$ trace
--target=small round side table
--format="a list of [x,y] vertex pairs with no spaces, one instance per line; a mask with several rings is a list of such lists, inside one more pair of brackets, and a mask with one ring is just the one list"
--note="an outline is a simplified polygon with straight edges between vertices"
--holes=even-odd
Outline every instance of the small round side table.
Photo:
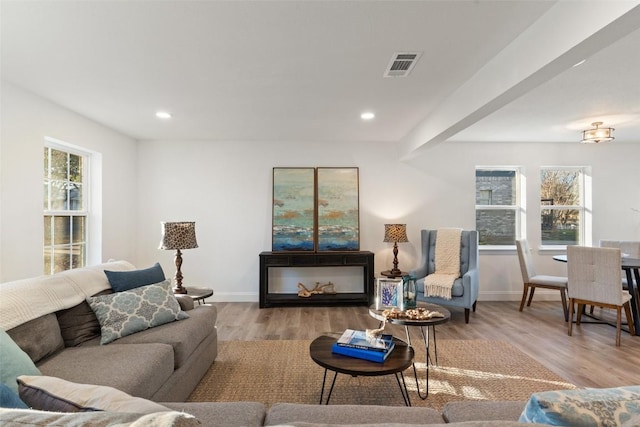
[[[412,345],[409,331],[409,327],[417,327],[421,334],[422,340],[425,350],[426,380],[426,386],[424,396],[418,384],[418,375],[415,363],[413,363],[414,374],[418,396],[423,400],[427,399],[429,392],[429,367],[432,361],[429,345],[430,339],[429,327],[431,327],[433,337],[435,364],[437,364],[437,345],[435,331],[435,326],[449,321],[451,316],[450,311],[443,307],[435,304],[423,303],[419,303],[418,306],[425,308],[430,311],[437,311],[443,314],[443,317],[436,317],[428,319],[421,319],[417,320],[398,318],[391,318],[387,319],[388,323],[400,325],[404,326],[407,344],[411,347]],[[369,306],[369,315],[382,323],[384,318],[382,309],[376,309],[375,305]]]
[[207,298],[213,295],[213,289],[204,287],[184,287],[187,291],[186,295],[192,298],[195,302],[197,301],[199,305],[203,304]]

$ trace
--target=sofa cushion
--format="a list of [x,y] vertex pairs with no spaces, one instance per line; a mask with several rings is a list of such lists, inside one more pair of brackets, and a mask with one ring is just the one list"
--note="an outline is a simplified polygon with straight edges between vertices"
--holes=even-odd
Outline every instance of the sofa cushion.
[[18,380],[20,397],[30,408],[40,410],[66,412],[109,411],[146,414],[156,412],[170,411],[169,409],[157,403],[141,398],[133,396],[111,387],[89,384],[83,384],[71,382],[56,377],[44,376],[19,376]]
[[521,413],[527,402],[525,401],[452,401],[446,403],[443,409],[443,418],[449,423],[469,421],[488,420],[496,420],[517,421]]
[[[73,307],[56,312],[62,338],[66,347],[72,347],[100,336],[100,324],[94,312],[86,300]],[[110,289],[99,292],[95,296],[111,294],[114,291]]]
[[55,314],[51,313],[34,319],[11,329],[7,332],[17,345],[28,354],[32,361],[36,363],[62,349],[64,344],[58,322]]
[[18,393],[18,385],[16,380],[19,375],[40,375],[41,373],[30,358],[11,338],[4,330],[0,329],[0,382],[10,388],[14,393]]
[[407,424],[426,424],[443,423],[444,421],[439,411],[431,408],[405,407],[399,407],[368,405],[333,405],[329,407],[321,405],[282,403],[278,403],[271,406],[267,414],[265,425],[271,425],[286,424],[294,422],[302,422],[315,423],[320,422],[328,424],[342,424],[347,425],[373,423],[388,423],[401,422]]
[[107,345],[98,345],[97,341],[89,341],[78,347],[66,348],[55,356],[40,363],[38,367],[43,375],[59,377],[72,382],[110,386],[134,396],[150,399],[167,381],[173,373],[174,361],[172,347],[166,344],[122,344],[114,343]]
[[520,422],[534,422],[553,425],[616,426],[624,424],[640,413],[640,386],[631,386],[627,387],[551,391],[535,393],[531,396],[519,419]]
[[262,426],[266,415],[266,409],[265,404],[254,402],[162,402],[163,405],[175,411],[185,412],[190,414],[202,421],[204,425],[208,426],[241,427],[253,427]]
[[104,271],[111,287],[116,292],[127,291],[139,287],[164,281],[166,278],[162,269],[159,263],[155,263],[153,266],[145,269],[134,270],[130,271],[112,271],[106,270]]
[[140,287],[127,291],[86,298],[89,304],[100,322],[101,332],[100,344],[107,344],[119,338],[160,325],[190,317],[180,307],[173,294],[168,281]]
[[190,318],[177,322],[173,322],[130,335],[117,340],[118,344],[143,343],[162,343],[172,345],[174,352],[174,370],[182,367],[196,349],[216,328],[215,324],[216,320],[216,307],[207,305],[202,305],[195,308],[189,312]]
[[5,384],[0,383],[0,408],[16,408],[27,409],[28,407],[19,397],[14,391]]
[[89,426],[146,427],[152,426],[175,427],[184,427],[201,426],[200,422],[194,417],[188,414],[173,411],[144,414],[109,412],[98,411],[94,412],[72,413],[42,411],[30,409],[8,409],[0,408],[0,425],[19,426],[29,426],[33,427],[46,426],[83,427]]

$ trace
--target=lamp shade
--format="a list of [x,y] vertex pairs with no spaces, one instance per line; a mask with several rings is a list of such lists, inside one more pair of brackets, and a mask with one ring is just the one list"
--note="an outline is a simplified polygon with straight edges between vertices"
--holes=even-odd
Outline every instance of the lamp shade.
[[195,222],[162,222],[162,239],[160,243],[159,249],[172,250],[179,250],[197,248],[198,246],[195,233]]
[[409,242],[406,233],[406,224],[385,224],[385,234],[383,242],[391,242],[395,243],[400,242]]

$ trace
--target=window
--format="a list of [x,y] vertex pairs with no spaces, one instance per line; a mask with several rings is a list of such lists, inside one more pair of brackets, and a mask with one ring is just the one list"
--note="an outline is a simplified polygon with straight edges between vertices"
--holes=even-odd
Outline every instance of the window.
[[476,229],[479,233],[479,242],[482,247],[510,247],[515,246],[515,240],[521,235],[520,230],[522,219],[522,192],[520,187],[521,175],[519,168],[509,167],[476,167]]
[[51,140],[47,139],[44,149],[44,242],[43,250],[44,260],[44,274],[51,274],[62,271],[85,266],[87,257],[88,213],[88,194],[89,190],[88,179],[89,154],[81,152]]
[[540,178],[541,185],[540,189],[541,205],[541,246],[560,246],[586,244],[585,239],[586,210],[585,197],[585,168],[551,167],[542,167]]

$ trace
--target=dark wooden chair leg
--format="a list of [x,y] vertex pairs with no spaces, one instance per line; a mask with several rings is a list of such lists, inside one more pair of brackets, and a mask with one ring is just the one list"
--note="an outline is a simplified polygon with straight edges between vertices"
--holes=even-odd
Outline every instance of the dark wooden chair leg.
[[477,301],[475,301],[472,306],[473,312],[476,312],[476,309]]
[[467,323],[468,325],[469,321],[470,313],[470,309],[466,308],[465,309],[465,323]]
[[563,289],[561,291],[561,296],[563,309],[565,320],[565,322],[568,322],[569,320],[568,310],[567,303],[566,295],[566,291],[567,290]]
[[529,285],[525,283],[524,285],[522,298],[521,301],[519,309],[522,313],[528,294],[529,290]]
[[530,289],[529,300],[528,298],[527,306],[530,306],[533,298],[536,287],[535,286],[531,286]]

